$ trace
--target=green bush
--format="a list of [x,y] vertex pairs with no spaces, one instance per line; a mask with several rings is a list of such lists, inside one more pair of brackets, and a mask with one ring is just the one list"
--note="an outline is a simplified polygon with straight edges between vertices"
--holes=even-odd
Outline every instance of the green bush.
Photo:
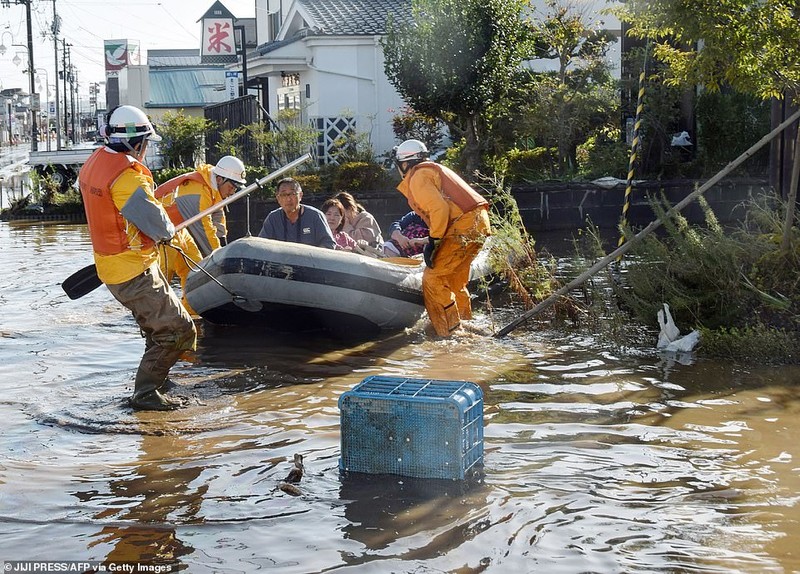
[[444,124],[441,120],[427,116],[417,112],[408,106],[402,106],[392,118],[392,127],[395,137],[402,142],[408,139],[417,139],[423,141],[429,150],[434,151],[440,148],[443,137],[443,130]]
[[195,165],[195,161],[203,157],[203,144],[206,131],[214,128],[214,123],[202,117],[196,117],[188,115],[182,109],[177,111],[168,111],[164,114],[155,129],[163,138],[160,149],[166,163],[170,167],[189,167]]
[[652,204],[665,226],[664,235],[651,234],[634,247],[626,259],[625,273],[615,293],[638,320],[655,327],[657,313],[663,303],[668,303],[676,323],[683,329],[701,328],[703,352],[720,356],[745,356],[744,347],[751,345],[748,356],[753,359],[775,355],[775,361],[794,362],[798,357],[786,351],[800,335],[800,233],[794,236],[795,249],[787,253],[781,252],[779,239],[782,219],[781,209],[754,202],[748,204],[746,222],[738,229],[723,231],[705,200],[699,200],[706,214],[706,226],[690,226],[681,214],[665,220],[666,202]]
[[56,214],[70,214],[83,212],[83,204],[82,197],[79,191],[75,190],[74,188],[70,188],[67,192],[54,194],[51,201],[48,206],[47,213]]
[[699,329],[703,355],[727,360],[761,364],[800,364],[800,337],[795,333],[780,329],[773,328],[762,324],[758,324],[753,326],[741,328],[722,328],[714,330],[703,328]]
[[380,165],[375,163],[359,162],[350,162],[339,165],[335,172],[333,180],[333,191],[347,191],[353,193],[368,191],[378,190],[386,186],[386,176],[384,168]]
[[[697,99],[697,112],[699,155],[703,160],[705,173],[714,174],[745,151],[770,131],[770,103],[745,94],[733,92],[702,92]],[[740,174],[762,175],[766,172],[769,160],[770,146],[765,146],[736,171]]]
[[581,176],[590,180],[602,177],[615,177],[621,179],[627,178],[630,157],[630,148],[625,141],[621,140],[620,129],[605,129],[588,138],[586,142],[578,147],[577,152],[578,169]]
[[529,150],[511,149],[506,154],[507,166],[506,181],[510,183],[520,183],[552,179],[557,169],[557,151],[553,148],[537,147]]
[[322,184],[321,177],[317,174],[302,174],[294,176],[294,177],[300,184],[305,193],[320,193],[322,190]]

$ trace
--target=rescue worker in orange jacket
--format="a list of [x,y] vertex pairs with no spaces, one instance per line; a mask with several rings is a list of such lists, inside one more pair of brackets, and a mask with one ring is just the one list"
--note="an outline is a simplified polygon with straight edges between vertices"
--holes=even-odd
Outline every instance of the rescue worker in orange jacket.
[[460,320],[472,319],[471,299],[467,287],[472,262],[491,232],[488,213],[488,202],[452,170],[428,159],[428,150],[423,142],[411,139],[405,141],[395,148],[394,161],[403,179],[397,188],[408,200],[409,205],[429,226],[429,240],[423,251],[426,268],[423,273],[422,285],[425,306],[437,336],[448,337],[460,324]]
[[169,371],[184,351],[193,350],[196,344],[196,330],[193,322],[160,271],[157,244],[171,239],[174,234],[174,226],[153,193],[155,187],[150,170],[142,163],[148,140],[160,140],[147,116],[137,107],[122,105],[111,111],[106,128],[107,143],[92,154],[79,172],[79,183],[86,213],[98,276],[117,300],[131,311],[145,339],[145,350],[135,377],[133,393],[129,402],[134,409],[153,410],[170,410],[180,407],[181,403],[166,396]]
[[[159,185],[155,192],[155,196],[166,210],[173,224],[177,225],[225,199],[240,189],[245,183],[245,166],[238,158],[231,156],[223,156],[216,165],[202,164],[191,172],[177,176]],[[161,248],[161,269],[169,282],[175,274],[179,276],[183,293],[185,294],[185,284],[190,268],[190,264],[210,255],[212,251],[227,243],[227,231],[225,213],[221,209],[208,215],[177,233],[170,243],[185,253],[189,261],[187,262],[178,250],[168,246]],[[195,313],[183,296],[182,302],[191,315]]]
[[[191,172],[177,176],[158,186],[155,195],[162,202],[172,221],[176,225],[205,210],[233,194],[245,185],[245,167],[242,161],[233,156],[223,156],[215,165],[203,164]],[[204,258],[214,250],[227,243],[227,229],[224,211],[220,209],[188,227],[190,233]]]

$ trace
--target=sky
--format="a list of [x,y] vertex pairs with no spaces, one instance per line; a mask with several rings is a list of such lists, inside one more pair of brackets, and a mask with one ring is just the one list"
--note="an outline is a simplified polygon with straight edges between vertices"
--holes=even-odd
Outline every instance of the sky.
[[[81,98],[88,98],[90,82],[105,82],[103,40],[126,39],[139,42],[142,65],[146,62],[146,54],[148,49],[200,48],[201,32],[199,20],[213,4],[215,0],[31,0],[31,11],[34,61],[43,101],[45,76],[51,87],[55,77],[55,55],[51,30],[54,3],[61,20],[60,38],[72,45],[70,49],[72,64],[76,67]],[[29,89],[27,49],[11,44],[27,44],[26,13],[25,6],[13,4],[0,7],[0,43],[8,49],[0,58],[0,88],[22,88],[26,93]],[[255,0],[221,0],[223,5],[237,18],[255,18]],[[22,61],[17,67],[11,61],[18,52]],[[59,46],[59,69],[63,57]],[[50,99],[54,98],[53,87]]]

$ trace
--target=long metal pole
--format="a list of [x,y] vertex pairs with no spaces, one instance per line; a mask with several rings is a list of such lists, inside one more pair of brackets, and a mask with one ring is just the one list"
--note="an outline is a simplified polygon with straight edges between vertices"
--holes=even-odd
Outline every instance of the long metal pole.
[[[78,90],[79,86],[78,81],[78,72],[77,68],[74,68],[74,73],[72,76],[73,85],[72,86],[73,91],[72,98],[72,126],[74,137],[73,143],[76,143],[82,140],[80,118],[80,106]],[[77,130],[76,127],[76,118],[77,120]]]
[[10,148],[14,144],[13,140],[12,127],[12,118],[13,106],[12,101],[9,97],[5,103],[7,107],[8,128],[9,146]]

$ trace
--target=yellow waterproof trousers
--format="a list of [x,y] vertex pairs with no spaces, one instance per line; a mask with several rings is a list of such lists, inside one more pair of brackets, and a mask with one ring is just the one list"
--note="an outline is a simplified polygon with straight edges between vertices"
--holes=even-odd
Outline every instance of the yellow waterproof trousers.
[[[177,274],[180,280],[182,297],[181,301],[184,306],[190,315],[198,315],[191,307],[185,297],[185,282],[191,269],[181,254],[175,249],[168,246],[162,246],[160,249],[160,267],[168,283],[171,282],[172,278]],[[196,244],[190,234],[188,230],[184,228],[176,233],[170,243],[180,248],[188,257],[191,261],[198,262],[203,258]]]
[[470,295],[467,288],[471,263],[484,244],[486,237],[491,234],[488,213],[485,207],[480,207],[463,215],[451,223],[444,237],[438,242],[433,261],[433,268],[426,268],[423,273],[422,286],[425,307],[437,335],[446,337],[459,327],[461,319],[472,319],[472,313]]

